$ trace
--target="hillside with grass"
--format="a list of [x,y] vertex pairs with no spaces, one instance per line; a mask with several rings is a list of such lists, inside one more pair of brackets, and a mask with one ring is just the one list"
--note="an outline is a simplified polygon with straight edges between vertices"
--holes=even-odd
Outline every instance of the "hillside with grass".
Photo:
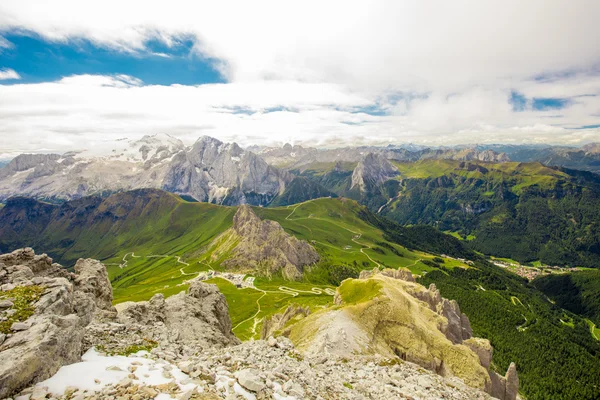
[[309,179],[313,179],[339,195],[350,197],[367,206],[372,212],[405,225],[429,225],[468,241],[469,247],[484,254],[513,259],[523,263],[537,261],[550,265],[596,267],[600,266],[600,178],[592,173],[547,166],[537,162],[525,163],[510,162],[490,163],[475,161],[422,160],[414,162],[392,162],[398,171],[398,176],[366,191],[358,191],[350,186],[353,164],[338,164],[315,163],[298,172]]
[[0,245],[3,251],[31,245],[40,253],[47,252],[67,267],[72,267],[78,257],[96,257],[106,264],[113,289],[115,304],[145,300],[160,292],[168,297],[187,289],[191,281],[199,279],[217,285],[227,299],[234,334],[243,340],[260,337],[264,318],[285,312],[290,306],[300,306],[313,313],[332,307],[336,289],[346,278],[358,278],[362,270],[406,267],[425,284],[435,283],[444,297],[457,300],[470,319],[476,335],[490,339],[495,350],[493,361],[500,371],[505,371],[510,361],[515,361],[523,383],[523,393],[530,399],[542,398],[548,392],[558,399],[575,398],[594,399],[598,394],[600,343],[592,334],[591,321],[551,303],[544,295],[524,280],[487,262],[460,240],[428,226],[403,226],[378,215],[356,201],[345,198],[321,198],[287,206],[269,208],[251,207],[252,212],[262,221],[281,228],[286,233],[318,252],[318,261],[301,267],[301,276],[287,279],[277,270],[228,264],[245,238],[231,233],[238,208],[186,201],[178,196],[158,190],[138,190],[116,194],[104,199],[89,197],[56,205],[20,198],[12,199],[0,211]]
[[[254,266],[230,262],[240,255],[235,252],[246,238],[232,231],[233,221],[238,208],[186,201],[176,195],[158,190],[138,190],[116,194],[105,198],[90,197],[54,205],[23,198],[12,199],[0,213],[0,245],[4,251],[31,245],[39,252],[46,252],[68,268],[80,257],[92,257],[102,260],[107,266],[114,292],[115,302],[147,300],[158,292],[168,296],[186,289],[191,280],[200,277],[218,285],[232,305],[234,332],[243,338],[259,336],[261,318],[296,303],[318,308],[332,302],[332,290],[344,279],[358,276],[360,271],[377,267],[408,267],[416,275],[439,268],[469,267],[466,263],[449,257],[441,260],[434,241],[419,240],[419,244],[395,240],[389,229],[375,224],[363,216],[369,211],[354,201],[346,199],[322,198],[284,207],[268,208],[253,207],[253,212],[264,221],[275,221],[288,234],[314,248],[318,255],[318,261],[304,267],[299,279],[285,279],[283,273],[261,266],[269,263],[260,262]],[[459,241],[452,238],[453,245],[463,248]],[[452,247],[444,253],[452,254]]]

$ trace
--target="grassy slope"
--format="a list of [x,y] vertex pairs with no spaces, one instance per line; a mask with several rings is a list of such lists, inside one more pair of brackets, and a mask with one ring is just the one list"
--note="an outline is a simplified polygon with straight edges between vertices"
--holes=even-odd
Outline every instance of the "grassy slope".
[[[52,222],[41,242],[52,248],[37,248],[61,255],[61,261],[73,262],[79,257],[91,257],[100,259],[106,263],[114,291],[115,302],[147,300],[156,293],[163,293],[168,296],[186,289],[185,281],[194,277],[200,271],[211,269],[223,272],[220,263],[226,259],[232,246],[224,232],[231,226],[236,207],[225,207],[204,203],[188,202],[172,194],[152,192],[144,195],[124,193],[104,200],[84,223],[74,224],[72,218],[58,219]],[[321,262],[307,269],[303,282],[284,281],[280,276],[258,277],[255,282],[257,289],[236,289],[227,281],[218,278],[214,281],[227,296],[236,333],[240,338],[258,337],[261,324],[255,325],[255,320],[282,310],[294,303],[313,308],[332,303],[332,295],[321,292],[349,276],[356,277],[361,270],[381,266],[394,267],[405,266],[418,274],[435,269],[421,262],[435,257],[419,251],[412,251],[384,239],[384,233],[359,217],[360,206],[352,200],[322,198],[287,207],[253,209],[262,218],[278,221],[287,232],[312,243],[321,255]],[[456,260],[446,259],[446,267],[451,268],[464,265]],[[280,291],[280,285],[299,291],[297,296]],[[320,289],[321,293],[314,293],[313,288]]]
[[597,246],[599,238],[597,226],[600,220],[600,180],[588,173],[550,168],[538,163],[500,163],[464,162],[445,160],[425,160],[412,163],[395,163],[401,174],[402,184],[394,194],[394,198],[383,209],[381,214],[402,224],[429,224],[469,239],[470,247],[486,254],[516,259],[523,263],[541,259],[546,264],[595,267],[600,259]]
[[524,188],[535,185],[544,188],[550,188],[560,179],[565,179],[570,176],[564,172],[547,167],[537,162],[527,163],[508,162],[506,163],[485,163],[469,162],[480,165],[489,171],[485,174],[478,170],[474,170],[470,171],[460,167],[462,161],[446,160],[423,160],[415,162],[397,162],[393,164],[399,169],[401,177],[414,179],[435,178],[451,174],[466,178],[485,179],[492,182],[512,182],[512,191],[516,194],[520,194]]

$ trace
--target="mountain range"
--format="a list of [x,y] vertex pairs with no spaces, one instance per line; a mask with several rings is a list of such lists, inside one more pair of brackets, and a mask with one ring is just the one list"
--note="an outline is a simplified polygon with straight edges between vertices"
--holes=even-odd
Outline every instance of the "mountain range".
[[73,199],[92,194],[107,194],[139,188],[159,188],[190,197],[195,200],[225,204],[266,204],[283,191],[286,183],[292,179],[288,174],[269,165],[254,153],[244,150],[234,143],[228,144],[206,136],[199,139],[191,146],[187,147],[179,140],[168,135],[152,135],[135,141],[123,142],[108,155],[95,155],[88,152],[57,154],[24,154],[16,157],[0,170],[0,200],[17,194],[54,201]]

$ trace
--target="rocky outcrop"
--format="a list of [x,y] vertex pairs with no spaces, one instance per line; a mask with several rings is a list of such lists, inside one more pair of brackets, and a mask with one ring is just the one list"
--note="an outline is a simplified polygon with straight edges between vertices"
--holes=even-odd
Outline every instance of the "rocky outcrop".
[[25,248],[0,256],[0,281],[1,287],[0,298],[8,299],[13,305],[0,312],[0,325],[4,339],[0,346],[0,398],[6,397],[28,385],[47,378],[54,374],[63,365],[78,361],[83,351],[82,344],[84,329],[91,320],[98,307],[111,312],[112,293],[104,265],[94,260],[80,260],[75,274],[66,271],[45,254],[36,255],[32,249]]
[[165,299],[162,294],[154,295],[149,301],[133,303],[118,313],[118,321],[128,327],[135,326],[153,338],[159,343],[184,344],[197,350],[212,347],[222,347],[235,344],[239,342],[232,332],[232,327],[229,315],[227,302],[216,286],[195,281],[190,286],[187,294],[183,291],[178,294]]
[[269,275],[280,270],[287,279],[296,279],[301,277],[305,266],[316,263],[319,259],[317,251],[308,243],[300,240],[285,232],[279,223],[269,220],[262,220],[253,212],[250,206],[240,206],[234,217],[232,229],[225,235],[234,235],[233,241],[237,243],[233,250],[232,256],[221,264],[226,267],[258,272]]
[[422,291],[415,291],[411,293],[416,297],[428,304],[430,309],[440,315],[446,318],[447,324],[442,326],[441,330],[449,340],[456,344],[460,344],[465,340],[471,338],[473,334],[468,317],[463,313],[461,313],[458,303],[454,300],[449,300],[441,297],[441,295],[435,284],[431,284],[428,290]]
[[385,276],[388,276],[395,279],[399,279],[410,282],[416,282],[414,277],[409,269],[401,267],[397,269],[385,268],[381,270],[377,267],[372,270],[362,270],[359,275],[359,279],[367,279],[379,273]]
[[289,331],[284,331],[287,325],[295,320],[298,320],[309,315],[310,311],[309,307],[302,307],[298,305],[291,305],[282,313],[278,313],[266,318],[263,322],[261,333],[261,339],[267,339],[270,337],[289,334]]
[[93,300],[97,308],[104,310],[110,310],[113,308],[112,303],[113,296],[112,287],[109,280],[106,268],[101,262],[91,259],[79,259],[74,268],[76,276],[74,281],[75,289],[90,296]]
[[442,298],[434,284],[427,288],[415,282],[411,274],[404,270],[395,271],[387,269],[380,272],[360,274],[362,279],[347,279],[339,287],[335,297],[336,308],[318,311],[288,327],[285,332],[300,351],[307,355],[325,354],[334,357],[342,357],[348,354],[378,354],[389,357],[395,357],[418,364],[443,376],[453,376],[461,378],[466,384],[497,395],[500,400],[514,400],[519,385],[514,367],[502,378],[490,369],[492,350],[488,340],[474,338],[468,318],[461,312],[456,302]]
[[369,153],[363,158],[361,160],[353,171],[351,188],[359,188],[361,192],[367,192],[386,181],[399,175],[398,169],[393,165],[382,155],[373,153]]

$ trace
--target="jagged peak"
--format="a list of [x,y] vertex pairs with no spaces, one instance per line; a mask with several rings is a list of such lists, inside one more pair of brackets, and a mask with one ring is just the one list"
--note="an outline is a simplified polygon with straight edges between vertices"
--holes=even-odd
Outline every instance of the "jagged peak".
[[207,135],[203,135],[196,140],[195,144],[201,143],[204,144],[214,144],[218,146],[222,145],[224,143],[218,139],[215,138]]

